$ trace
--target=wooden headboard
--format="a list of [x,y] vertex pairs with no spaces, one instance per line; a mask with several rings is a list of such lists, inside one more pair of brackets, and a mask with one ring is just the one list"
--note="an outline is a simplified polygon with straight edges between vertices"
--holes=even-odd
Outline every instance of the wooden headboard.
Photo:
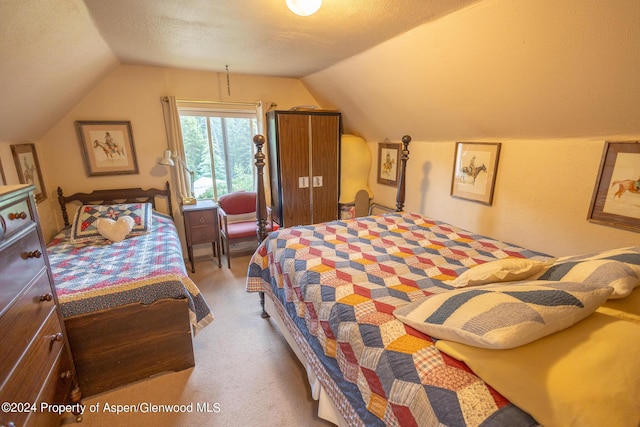
[[58,199],[62,213],[65,227],[70,225],[69,219],[66,207],[67,203],[78,201],[83,205],[90,204],[98,204],[105,205],[123,203],[151,203],[155,210],[156,204],[155,196],[166,197],[169,215],[173,218],[173,212],[170,187],[169,182],[166,182],[164,189],[150,189],[144,190],[140,188],[113,189],[105,190],[97,190],[90,193],[76,193],[70,196],[64,196],[61,187],[57,188]]

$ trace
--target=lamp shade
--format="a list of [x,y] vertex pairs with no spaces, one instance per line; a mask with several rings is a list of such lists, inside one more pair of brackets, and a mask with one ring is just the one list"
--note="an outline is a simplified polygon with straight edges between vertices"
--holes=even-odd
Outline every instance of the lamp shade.
[[301,16],[308,16],[313,14],[317,12],[321,6],[323,0],[286,0],[286,4],[289,9],[294,13]]
[[159,164],[167,166],[174,166],[174,162],[171,157],[172,157],[172,154],[170,150],[165,150],[164,153],[163,157],[159,162]]

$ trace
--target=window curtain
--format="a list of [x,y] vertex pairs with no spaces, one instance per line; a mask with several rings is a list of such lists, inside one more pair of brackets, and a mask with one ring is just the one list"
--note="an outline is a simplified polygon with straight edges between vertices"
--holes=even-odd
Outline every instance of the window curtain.
[[[175,167],[172,168],[172,177],[178,184],[176,191],[182,199],[190,193],[190,177],[188,173],[184,168],[180,166],[180,161],[184,162],[186,158],[185,153],[180,122],[179,105],[183,107],[193,104],[196,106],[203,104],[207,104],[207,101],[180,101],[174,96],[161,97],[167,137],[168,148],[178,160]],[[239,103],[209,102],[212,104],[219,104],[227,107],[255,105],[257,119],[257,132],[266,137],[264,130],[265,112],[263,107],[266,103],[263,101],[259,101],[255,104],[249,103]],[[271,205],[271,192],[269,174],[269,157],[267,143],[263,147],[263,153],[265,154],[264,183],[266,203],[268,207]],[[277,105],[273,102],[269,109]],[[257,189],[255,181],[253,187]]]
[[183,165],[186,165],[185,160],[184,146],[183,142],[177,101],[175,96],[166,96],[161,98],[161,102],[163,109],[168,148],[173,154],[175,166],[171,168],[173,180],[177,183],[177,187],[175,191],[180,197],[181,200],[187,197],[191,197],[190,190],[190,177],[186,169]]

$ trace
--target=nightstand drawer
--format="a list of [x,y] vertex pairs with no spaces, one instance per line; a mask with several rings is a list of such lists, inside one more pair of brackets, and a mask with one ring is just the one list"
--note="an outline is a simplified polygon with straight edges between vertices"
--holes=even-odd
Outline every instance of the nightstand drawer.
[[196,244],[213,242],[217,237],[217,230],[214,228],[216,224],[212,224],[207,226],[192,226],[190,230],[191,234],[191,244]]
[[203,225],[207,225],[211,226],[215,225],[215,212],[212,210],[201,210],[197,211],[188,212],[185,214],[190,226],[193,227],[197,227]]

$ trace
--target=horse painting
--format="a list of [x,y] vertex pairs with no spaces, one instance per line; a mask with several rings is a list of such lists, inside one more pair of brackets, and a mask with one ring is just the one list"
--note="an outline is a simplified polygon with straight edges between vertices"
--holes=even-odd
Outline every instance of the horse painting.
[[478,175],[482,172],[487,172],[487,168],[483,163],[482,165],[477,167],[473,165],[473,163],[472,162],[469,166],[465,166],[462,168],[462,172],[472,178],[472,184],[475,184],[476,179]]
[[613,198],[620,198],[622,194],[628,191],[631,193],[640,194],[640,180],[627,179],[623,180],[614,181],[611,185],[612,189],[615,185],[619,185],[617,191],[614,193]]
[[113,159],[114,157],[114,153],[119,155],[120,157],[124,156],[124,151],[120,146],[115,144],[114,143],[112,147],[110,147],[96,139],[93,143],[94,148],[96,148],[100,147],[104,152],[108,159]]

